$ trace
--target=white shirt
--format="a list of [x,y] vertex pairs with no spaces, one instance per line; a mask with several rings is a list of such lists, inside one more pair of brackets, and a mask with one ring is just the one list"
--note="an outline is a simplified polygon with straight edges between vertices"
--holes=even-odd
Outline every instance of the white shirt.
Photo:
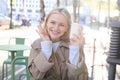
[[[51,43],[53,42],[51,41],[42,41],[41,44],[42,51],[45,55],[47,59],[47,61],[50,57],[52,53],[52,48],[55,53],[57,49],[60,43],[60,42]],[[70,53],[69,54],[69,60],[71,64],[77,65],[79,57],[79,50],[80,48],[75,46],[69,45],[70,50],[69,48],[70,52],[69,50]]]

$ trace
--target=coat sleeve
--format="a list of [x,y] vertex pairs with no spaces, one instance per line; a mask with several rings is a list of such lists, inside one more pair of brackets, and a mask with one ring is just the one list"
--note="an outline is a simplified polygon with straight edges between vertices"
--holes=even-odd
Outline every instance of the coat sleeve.
[[33,47],[30,52],[30,55],[28,61],[28,70],[31,76],[34,80],[42,80],[45,74],[54,64],[53,63],[49,63],[43,53],[39,50],[37,52]]
[[80,50],[80,55],[79,64],[78,62],[77,66],[73,65],[74,64],[67,63],[68,70],[68,74],[69,80],[88,80],[88,74],[87,67],[85,63],[85,59],[83,51],[83,49]]

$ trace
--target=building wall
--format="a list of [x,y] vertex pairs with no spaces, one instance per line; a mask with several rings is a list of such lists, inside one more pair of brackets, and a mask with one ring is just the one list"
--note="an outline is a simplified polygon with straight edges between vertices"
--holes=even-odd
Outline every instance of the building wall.
[[[15,19],[18,14],[21,15],[23,15],[27,17],[28,18],[32,19],[36,19],[36,18],[40,19],[40,0],[13,0],[12,9],[13,19]],[[56,6],[56,0],[44,0],[45,6],[45,10],[46,16],[48,13],[48,12]],[[8,0],[7,5],[8,3],[8,9],[10,14],[10,0]]]

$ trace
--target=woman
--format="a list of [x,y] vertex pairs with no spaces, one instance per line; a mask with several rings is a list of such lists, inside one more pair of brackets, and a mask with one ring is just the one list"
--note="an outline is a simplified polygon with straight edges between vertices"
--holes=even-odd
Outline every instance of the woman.
[[51,11],[46,18],[43,24],[39,26],[37,31],[40,36],[40,39],[34,41],[32,45],[32,49],[31,49],[29,58],[28,69],[30,73],[32,80],[87,80],[88,78],[88,74],[83,51],[83,46],[82,41],[83,43],[82,37],[81,37],[76,34],[74,34],[74,39],[73,37],[70,41],[69,37],[71,24],[71,20],[70,15],[66,9],[62,8],[58,8]]

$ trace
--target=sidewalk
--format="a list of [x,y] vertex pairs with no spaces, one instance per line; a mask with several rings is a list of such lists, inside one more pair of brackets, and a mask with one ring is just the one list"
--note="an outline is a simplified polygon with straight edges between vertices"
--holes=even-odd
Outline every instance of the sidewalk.
[[[107,77],[108,79],[107,75],[108,77],[108,71],[107,67],[108,65],[106,61],[107,55],[104,51],[104,48],[102,48],[107,46],[100,46],[103,44],[107,44],[107,43],[103,43],[103,41],[106,42],[104,41],[102,37],[102,34],[100,33],[104,33],[104,35],[104,36],[107,35],[106,38],[107,39],[108,39],[108,35],[106,33],[107,30],[104,31],[106,32],[103,32],[103,29],[102,32],[98,31],[100,30],[89,29],[91,30],[87,30],[86,33],[86,37],[85,35],[86,41],[86,45],[85,43],[84,50],[86,59],[86,63],[88,68],[89,74],[90,79],[88,80],[108,80]],[[103,40],[102,42],[101,40],[102,40]]]
[[[108,64],[106,62],[107,54],[105,53],[104,52],[103,48],[101,47],[101,43],[106,40],[108,39],[106,39],[104,40],[100,38],[101,36],[100,34],[104,33],[104,35],[104,36],[108,36],[106,35],[105,34],[107,33],[102,32],[102,33],[96,30],[90,30],[86,28],[85,27],[86,31],[87,32],[89,32],[85,35],[86,41],[86,42],[84,50],[86,59],[86,63],[88,68],[89,74],[90,79],[88,80],[109,80],[107,79],[108,77]],[[3,30],[5,29],[1,30],[0,31],[0,44],[8,44],[8,41],[10,37],[21,37],[30,38],[32,43],[35,39],[39,38],[39,36],[36,32],[36,28],[38,27],[20,27],[22,28],[11,29]],[[0,55],[3,55],[1,56],[0,57],[0,74],[1,72],[2,65],[3,61],[7,58],[7,52],[3,51],[0,51]],[[95,41],[95,45],[94,47],[94,43]],[[103,40],[102,42],[100,41]],[[93,48],[96,47],[95,49]],[[26,55],[28,55],[27,53]],[[1,77],[0,79],[1,80]]]

